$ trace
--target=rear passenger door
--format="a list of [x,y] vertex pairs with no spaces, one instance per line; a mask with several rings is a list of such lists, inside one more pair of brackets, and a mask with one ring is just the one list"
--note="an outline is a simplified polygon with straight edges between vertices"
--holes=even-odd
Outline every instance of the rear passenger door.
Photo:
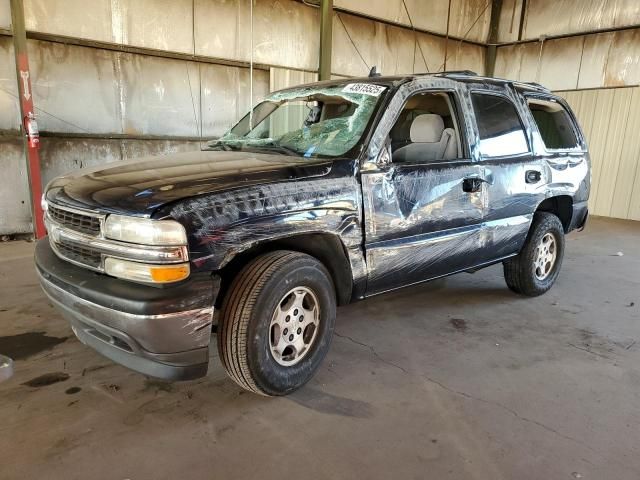
[[479,160],[485,181],[484,196],[486,206],[478,255],[483,264],[503,258],[519,252],[525,240],[532,219],[532,215],[543,196],[544,174],[540,161],[534,159],[531,148],[531,138],[523,118],[526,118],[523,104],[508,85],[495,90],[471,89],[470,97],[477,129],[477,140],[474,146],[474,154]]

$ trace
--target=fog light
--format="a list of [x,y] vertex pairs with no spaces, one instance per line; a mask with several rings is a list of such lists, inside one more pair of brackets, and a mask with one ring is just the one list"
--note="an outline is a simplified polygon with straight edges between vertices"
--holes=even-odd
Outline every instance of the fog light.
[[107,257],[104,264],[106,273],[115,277],[141,282],[152,283],[170,283],[179,281],[188,277],[190,273],[190,268],[188,263],[168,265],[155,265],[129,261],[115,258]]

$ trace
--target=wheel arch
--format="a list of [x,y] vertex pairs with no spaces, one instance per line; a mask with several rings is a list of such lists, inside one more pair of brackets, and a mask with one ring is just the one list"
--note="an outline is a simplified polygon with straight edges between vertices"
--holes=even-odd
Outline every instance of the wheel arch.
[[338,235],[334,233],[322,232],[297,234],[281,238],[269,239],[254,244],[248,248],[236,254],[218,273],[221,278],[220,292],[216,300],[216,308],[220,308],[223,300],[234,278],[246,264],[259,255],[277,250],[290,250],[307,254],[319,260],[328,270],[333,280],[337,302],[338,306],[350,303],[353,287],[353,277],[346,247]]
[[556,195],[558,196],[549,197],[542,201],[537,207],[536,211],[542,211],[552,213],[559,218],[565,233],[568,233],[571,227],[573,212],[573,197],[569,195]]

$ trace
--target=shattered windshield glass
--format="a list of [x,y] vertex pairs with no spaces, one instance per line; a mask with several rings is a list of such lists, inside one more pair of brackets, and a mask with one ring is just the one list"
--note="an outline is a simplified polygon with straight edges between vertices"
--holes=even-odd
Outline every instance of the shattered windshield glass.
[[363,83],[350,84],[320,88],[312,86],[273,93],[258,105],[223,136],[210,144],[211,148],[229,150],[268,150],[293,155],[308,157],[326,156],[335,157],[343,155],[353,148],[360,140],[378,102],[385,90],[385,86]]

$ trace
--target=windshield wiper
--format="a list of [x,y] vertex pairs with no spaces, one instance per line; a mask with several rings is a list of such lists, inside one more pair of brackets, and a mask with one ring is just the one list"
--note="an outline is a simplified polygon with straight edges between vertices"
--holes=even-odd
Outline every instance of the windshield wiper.
[[230,145],[223,142],[219,140],[217,140],[217,141],[209,143],[207,146],[210,148],[221,148],[225,151],[230,151],[234,150]]
[[289,155],[296,156],[301,156],[301,153],[293,148],[282,145],[275,142],[272,142],[259,145],[246,145],[246,147],[251,148],[255,148],[269,150],[275,150]]

